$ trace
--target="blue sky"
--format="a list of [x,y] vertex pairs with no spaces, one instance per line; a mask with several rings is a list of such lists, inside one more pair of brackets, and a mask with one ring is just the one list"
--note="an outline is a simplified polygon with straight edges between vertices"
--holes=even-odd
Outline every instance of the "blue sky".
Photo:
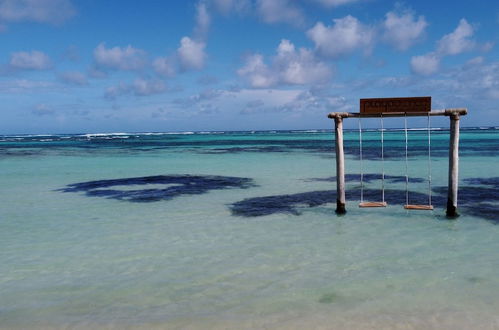
[[[289,129],[330,128],[332,124],[325,116],[330,111],[358,111],[359,97],[433,96],[433,109],[467,107],[470,113],[463,121],[462,126],[499,125],[499,1],[445,1],[325,0],[200,0],[194,1],[0,0],[0,134],[25,133],[60,133]],[[447,126],[444,118],[433,121],[435,126]],[[347,122],[346,127],[355,127],[356,122]],[[400,126],[396,121],[386,125]]]

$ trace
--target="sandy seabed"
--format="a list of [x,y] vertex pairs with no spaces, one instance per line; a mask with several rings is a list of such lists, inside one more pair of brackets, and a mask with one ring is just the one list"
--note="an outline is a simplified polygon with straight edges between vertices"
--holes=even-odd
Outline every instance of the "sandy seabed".
[[429,311],[425,312],[368,314],[346,313],[339,315],[332,313],[321,313],[301,315],[300,313],[283,313],[276,315],[252,318],[230,317],[215,320],[209,317],[193,319],[178,319],[167,322],[136,324],[124,324],[120,323],[106,324],[84,323],[60,325],[33,325],[32,327],[10,328],[4,329],[38,329],[42,330],[57,329],[74,329],[78,330],[91,329],[128,329],[132,330],[147,329],[188,329],[193,330],[204,329],[342,329],[349,330],[394,329],[398,330],[443,329],[462,330],[466,329],[479,330],[488,330],[499,329],[499,315],[491,315],[490,313],[472,312],[450,310],[435,312]]

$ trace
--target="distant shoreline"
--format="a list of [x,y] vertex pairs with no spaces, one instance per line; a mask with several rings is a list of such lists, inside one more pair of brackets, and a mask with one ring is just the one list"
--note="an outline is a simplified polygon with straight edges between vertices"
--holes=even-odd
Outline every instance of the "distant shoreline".
[[[0,134],[0,137],[38,137],[61,136],[71,136],[92,137],[107,136],[146,135],[192,135],[239,134],[257,134],[298,133],[328,133],[333,132],[333,129],[310,129],[282,130],[275,129],[277,130],[229,130],[225,131],[221,130],[205,131],[193,131],[149,132],[116,132],[76,133],[56,133],[34,134],[27,133],[23,134],[11,133],[13,134]],[[460,130],[499,130],[499,126],[472,126],[470,127],[461,127]],[[431,127],[430,131],[448,131],[449,127]],[[399,128],[384,128],[383,131],[404,131],[403,127]],[[408,128],[408,131],[426,131],[427,128],[418,127],[420,128]],[[363,131],[380,131],[380,128],[363,128]],[[358,128],[346,128],[345,131],[353,132],[358,131]]]

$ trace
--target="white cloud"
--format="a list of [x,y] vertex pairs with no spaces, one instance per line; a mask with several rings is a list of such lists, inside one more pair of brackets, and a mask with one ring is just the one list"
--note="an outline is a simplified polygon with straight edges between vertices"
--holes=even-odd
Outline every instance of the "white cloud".
[[327,7],[334,7],[342,5],[344,5],[352,3],[358,2],[361,0],[313,0]]
[[45,70],[51,68],[52,64],[49,57],[44,53],[39,51],[35,51],[27,52],[22,51],[18,52],[12,53],[10,58],[9,67],[16,70]]
[[88,82],[86,76],[82,73],[77,71],[67,71],[59,74],[58,76],[60,80],[66,83],[76,85],[81,85],[79,86],[86,85]]
[[[340,96],[334,96],[315,90],[309,91],[295,88],[272,88],[225,90],[207,90],[201,93],[186,98],[175,100],[169,108],[175,109],[175,113],[183,112],[187,107],[190,113],[197,110],[196,114],[220,112],[226,116],[230,116],[237,121],[241,114],[252,115],[244,117],[244,122],[247,128],[262,122],[269,128],[276,128],[274,119],[281,123],[286,122],[292,115],[296,118],[306,116],[325,118],[326,113],[336,109],[340,111],[352,110],[346,99]],[[290,114],[283,120],[282,113]],[[287,125],[283,124],[283,128]]]
[[[209,11],[208,12],[207,0],[199,0],[196,6],[196,14],[195,18],[196,22],[194,29],[194,37],[185,36],[181,38],[179,47],[176,53],[176,59],[180,65],[181,69],[185,71],[190,70],[199,70],[204,67],[206,56],[205,50],[206,46],[206,38],[211,22],[211,17]],[[155,71],[165,76],[171,76],[173,72],[172,61],[165,58],[159,58],[153,63]]]
[[426,93],[430,92],[439,94],[440,98],[445,101],[444,106],[448,106],[452,107],[459,106],[470,106],[472,111],[497,110],[497,104],[496,100],[499,100],[499,61],[486,63],[484,58],[480,57],[475,57],[464,64],[449,70],[441,74],[438,78],[422,79],[417,82],[417,88]]
[[424,75],[430,75],[438,71],[440,62],[440,58],[434,53],[424,55],[412,57],[410,62],[412,71],[417,74]]
[[248,57],[244,66],[238,70],[238,74],[246,79],[252,87],[263,88],[281,84],[293,84],[297,85],[323,83],[329,80],[332,74],[331,69],[323,62],[315,58],[313,52],[307,49],[303,48],[296,50],[294,45],[290,41],[283,39],[280,43],[276,51],[276,55],[272,58],[272,62],[270,68],[264,61],[263,56],[259,54],[255,54]]
[[112,86],[107,88],[103,96],[107,99],[113,100],[118,96],[123,95],[129,93],[130,89],[130,86],[124,83],[120,83],[119,85]]
[[165,91],[166,91],[166,85],[163,81],[159,80],[149,80],[138,78],[133,82],[132,87],[134,94],[140,96],[144,96],[161,93]]
[[484,63],[485,60],[484,57],[480,56],[476,57],[475,57],[467,61],[466,64],[468,66],[480,65],[480,64]]
[[215,105],[219,108],[234,112],[234,109],[239,109],[239,113],[244,114],[252,114],[272,111],[273,112],[277,112],[279,108],[286,104],[291,103],[301,92],[300,90],[290,89],[242,89],[235,91],[224,91],[216,101]]
[[211,89],[207,89],[197,94],[195,94],[185,98],[181,98],[174,100],[174,104],[179,104],[186,107],[189,107],[203,103],[206,104],[207,101],[212,101],[218,98],[223,95],[224,91],[223,90]]
[[366,53],[370,52],[374,39],[374,29],[364,25],[354,17],[349,15],[340,19],[333,19],[334,25],[332,26],[325,26],[322,22],[318,22],[315,26],[307,31],[307,35],[315,44],[316,49],[323,55],[335,58],[343,56],[363,47]]
[[323,62],[318,60],[314,57],[313,52],[304,48],[301,48],[297,51],[292,43],[287,40],[283,39],[279,45],[277,51],[277,55],[274,60],[274,67],[277,68],[280,78],[283,83],[294,84],[298,84],[319,83],[327,81],[331,76],[331,69]]
[[166,85],[163,81],[154,79],[146,79],[138,78],[132,84],[127,84],[122,82],[118,85],[107,88],[105,92],[104,97],[108,99],[114,99],[119,96],[124,95],[146,96],[150,95],[163,93],[167,90]]
[[499,100],[499,62],[485,63],[483,57],[476,57],[469,61],[461,68],[450,73],[449,74],[449,78],[457,82],[457,87],[460,93],[469,93],[470,99],[482,95],[486,98],[490,99]]
[[242,114],[248,114],[260,112],[264,109],[265,103],[260,99],[255,99],[257,100],[252,100],[247,102],[244,107],[240,112]]
[[45,91],[52,91],[56,89],[56,85],[51,81],[28,80],[26,79],[18,79],[14,80],[0,81],[0,91],[3,93],[19,93],[23,94],[27,93]]
[[204,51],[205,47],[205,43],[201,41],[197,41],[190,38],[186,36],[181,39],[181,44],[177,51],[181,66],[184,70],[195,69],[199,70],[203,67],[206,56]]
[[[422,75],[430,75],[437,72],[439,69],[440,61],[446,56],[459,54],[474,49],[476,44],[474,40],[470,39],[474,33],[474,29],[465,19],[461,19],[456,29],[452,32],[442,37],[437,43],[437,47],[436,51],[420,56],[415,56],[411,58],[411,68],[413,72]],[[490,43],[487,43],[483,46],[485,51],[489,48],[492,47]]]
[[211,21],[211,18],[209,12],[208,12],[206,3],[204,1],[200,1],[196,6],[196,22],[195,33],[201,38],[205,38],[206,35],[209,29]]
[[89,77],[100,79],[106,78],[108,77],[108,73],[102,70],[94,65],[92,65],[88,70],[88,72],[87,73]]
[[0,0],[0,21],[7,22],[17,22],[28,21],[41,23],[60,24],[66,21],[75,15],[75,10],[70,0]]
[[295,6],[292,1],[288,0],[257,0],[257,10],[262,20],[266,23],[288,23],[294,25],[301,25],[304,21],[304,16],[300,8]]
[[339,111],[351,111],[352,107],[343,96],[333,96],[312,90],[286,89],[269,89],[244,89],[233,92],[224,92],[221,96],[216,105],[222,109],[240,109],[239,114],[265,114],[266,116],[271,113],[287,113],[294,116],[299,116],[306,114],[322,112],[324,115],[332,109]]
[[264,63],[263,56],[259,54],[255,54],[248,57],[245,64],[242,68],[237,71],[239,75],[244,77],[248,80],[249,84],[253,87],[262,88],[268,87],[274,85],[276,81],[275,78],[266,64]]
[[175,68],[173,64],[171,59],[167,57],[158,57],[153,61],[152,65],[155,72],[160,75],[166,77],[170,77],[175,75]]
[[339,112],[352,110],[350,105],[349,105],[344,97],[335,97],[324,95],[317,95],[311,91],[304,91],[299,94],[290,102],[288,102],[274,109],[280,112],[318,112],[320,111],[325,112],[329,112],[332,108]]
[[383,37],[385,41],[391,44],[396,48],[400,50],[406,50],[418,40],[422,36],[424,31],[428,24],[423,16],[420,16],[416,19],[413,12],[409,11],[398,13],[394,11],[386,13],[383,25],[384,33]]
[[120,70],[138,70],[143,68],[146,64],[146,54],[144,50],[134,48],[130,45],[124,48],[118,47],[106,48],[105,43],[100,43],[95,49],[93,53],[95,62],[99,67]]
[[248,11],[251,7],[251,1],[249,0],[212,0],[213,4],[214,4],[216,9],[223,14],[226,15],[232,12],[242,13]]
[[461,19],[457,28],[451,33],[446,35],[439,40],[437,52],[442,55],[456,55],[463,52],[471,50],[475,45],[475,41],[468,39],[474,35],[474,30],[472,26],[464,19]]

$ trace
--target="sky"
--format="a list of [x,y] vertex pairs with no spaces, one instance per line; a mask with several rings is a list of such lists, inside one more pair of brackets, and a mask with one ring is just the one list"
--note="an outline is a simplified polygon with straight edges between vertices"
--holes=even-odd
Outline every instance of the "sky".
[[[196,0],[192,1],[70,0],[0,0],[0,134],[37,134],[60,133],[206,131],[231,130],[316,129],[331,128],[333,124],[326,114],[335,111],[359,112],[359,98],[380,97],[432,96],[432,109],[466,107],[470,113],[460,121],[462,126],[499,126],[499,0],[411,1],[365,0]],[[447,118],[434,118],[432,125],[448,127]],[[357,127],[354,119],[345,122],[345,128]],[[387,120],[386,126],[400,126],[400,122]],[[416,121],[413,125],[425,125]]]

